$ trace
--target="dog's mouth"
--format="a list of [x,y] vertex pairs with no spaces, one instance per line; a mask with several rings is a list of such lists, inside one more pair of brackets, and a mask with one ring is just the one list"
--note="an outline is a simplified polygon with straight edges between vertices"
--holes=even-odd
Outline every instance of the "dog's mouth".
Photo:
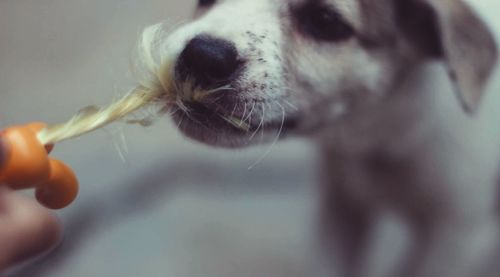
[[227,114],[216,107],[210,107],[209,105],[193,101],[184,101],[180,102],[178,100],[174,106],[175,110],[172,115],[181,130],[185,131],[192,128],[208,131],[223,130],[239,135],[248,132],[253,129],[251,125],[245,122]]
[[262,101],[242,99],[232,95],[226,95],[229,93],[238,94],[234,91],[220,91],[220,92],[198,100],[192,99],[177,100],[170,104],[171,113],[174,121],[180,130],[187,136],[202,142],[214,145],[232,147],[239,147],[256,143],[266,139],[270,134],[274,134],[273,137],[285,135],[296,124],[293,116],[285,116],[285,109],[281,116],[270,117],[266,115],[265,107],[269,108],[274,103],[267,103]]

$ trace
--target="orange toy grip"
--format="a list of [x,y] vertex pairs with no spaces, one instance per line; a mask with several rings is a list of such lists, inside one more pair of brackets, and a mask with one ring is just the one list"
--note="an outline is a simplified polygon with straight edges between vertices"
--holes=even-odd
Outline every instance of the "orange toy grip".
[[48,153],[44,146],[38,140],[36,135],[38,131],[45,127],[43,124],[31,124],[24,126],[7,128],[3,133],[4,139],[8,146],[8,151],[7,158],[5,163],[0,171],[0,182],[5,183],[10,187],[15,190],[35,187],[49,178],[50,168]]
[[62,162],[51,158],[50,165],[51,170],[49,179],[44,183],[39,186],[36,190],[36,197],[39,202],[40,203],[50,209],[61,209],[72,203],[75,199],[78,193],[79,188],[76,176],[70,168]]
[[5,141],[8,147],[8,153],[5,162],[0,169],[0,184],[5,184],[9,187],[15,190],[31,188],[36,188],[36,199],[43,205],[52,209],[61,209],[73,202],[77,195],[78,191],[78,182],[76,177],[71,168],[60,161],[51,159],[48,155],[53,146],[49,145],[45,146],[41,144],[37,137],[37,133],[46,126],[41,123],[35,123],[23,126],[16,126],[8,128],[2,132]]

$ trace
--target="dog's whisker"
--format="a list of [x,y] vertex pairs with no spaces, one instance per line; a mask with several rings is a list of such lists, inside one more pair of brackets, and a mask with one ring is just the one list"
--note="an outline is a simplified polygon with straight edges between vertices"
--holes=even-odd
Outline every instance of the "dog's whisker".
[[181,116],[180,121],[179,119],[178,126],[177,126],[180,130],[181,128],[181,126],[185,117],[185,113],[184,112]]
[[235,112],[236,112],[237,106],[238,108],[238,103],[235,103],[235,104],[231,113],[229,116],[229,117],[233,117]]
[[223,99],[224,95],[221,95],[209,102],[209,104],[216,104],[216,102],[218,102],[222,97]]
[[245,118],[247,110],[247,103],[243,103],[243,107],[244,107],[243,113],[241,117],[241,119]]
[[188,113],[184,114],[192,121],[199,125],[200,126],[207,129],[210,129],[207,125],[198,120],[194,118]]
[[253,164],[248,168],[248,170],[252,170],[254,168],[264,160],[272,151],[279,140],[281,136],[283,129],[286,117],[286,113],[284,108],[281,104],[277,103],[276,103],[281,109],[282,113],[282,117],[280,127],[277,133],[275,138],[270,146],[264,154]]
[[197,120],[190,115],[191,111],[184,103],[180,98],[177,98],[177,102],[176,103],[178,108],[183,111],[183,114],[189,118],[191,120],[201,126],[205,128],[209,129],[208,126],[207,126],[198,120]]
[[264,125],[265,115],[265,106],[262,106],[262,111],[261,122],[260,120],[259,124],[256,129],[249,138],[248,141],[248,142],[252,141],[252,140],[256,135],[262,127]]
[[260,142],[262,143],[264,141],[264,137],[266,126],[266,119],[265,119],[268,114],[269,113],[265,113],[265,107],[269,106],[268,105],[267,103],[263,105],[264,110],[263,111],[263,119],[262,123],[263,123],[261,128],[260,135]]
[[287,105],[294,110],[297,111],[299,110],[298,107],[287,100],[285,99],[283,99],[283,103]]
[[221,91],[237,91],[236,89],[231,87],[232,86],[228,84],[228,85],[223,86],[210,90],[204,92],[208,95]]
[[171,111],[167,114],[170,116],[176,115],[175,114],[180,111],[180,108],[176,107],[178,108],[176,108],[172,111]]
[[209,127],[198,120],[194,118],[191,116],[189,108],[188,108],[181,102],[180,102],[183,107],[185,107],[186,108],[179,107],[183,112],[183,118],[184,116],[186,117],[195,123],[199,125],[204,128],[209,129]]
[[190,111],[188,107],[186,106],[185,105],[181,99],[177,97],[176,102],[177,107],[185,113],[188,114]]
[[228,116],[222,113],[218,112],[219,109],[223,109],[221,106],[215,103],[214,103],[216,110],[214,111],[216,115],[220,117],[233,126],[246,132],[249,132],[251,128],[250,124],[248,124],[241,119],[242,118],[237,118],[232,115]]
[[224,85],[226,86],[223,86],[209,90],[203,90],[199,89],[194,92],[193,95],[193,100],[198,101],[200,101],[208,96],[223,91],[225,91],[236,90],[229,85]]
[[247,124],[243,122],[242,121],[242,120],[232,117],[228,117],[220,114],[218,114],[220,117],[233,126],[246,132],[250,131],[250,129],[251,127]]
[[249,123],[252,122],[248,120],[250,119],[251,121],[252,112],[253,114],[255,107],[256,103],[257,102],[253,101],[252,108],[251,108],[249,113],[247,117],[243,119],[244,122],[248,121]]

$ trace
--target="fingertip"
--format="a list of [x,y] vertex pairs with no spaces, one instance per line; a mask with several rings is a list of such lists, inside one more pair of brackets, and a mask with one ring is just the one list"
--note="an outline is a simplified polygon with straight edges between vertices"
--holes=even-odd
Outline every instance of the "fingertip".
[[31,249],[31,252],[35,254],[47,250],[55,245],[59,240],[61,233],[60,222],[56,215],[33,201],[32,199],[27,199],[19,197],[18,202],[18,209],[16,222],[19,230],[24,229],[25,237],[30,239],[28,241],[27,249]]
[[32,252],[35,254],[49,249],[56,245],[60,239],[61,233],[60,221],[56,215],[29,199],[32,205],[26,209],[23,220],[20,218],[18,222],[19,229],[23,228],[29,232],[32,239]]
[[[0,240],[5,240],[4,249],[0,251],[4,251],[4,266],[12,265],[19,262],[32,258],[49,250],[59,243],[61,236],[61,225],[59,220],[55,215],[39,205],[32,200],[13,194],[9,194],[9,208],[4,220],[8,227],[3,230],[3,234],[0,236]],[[2,267],[0,262],[0,268]]]

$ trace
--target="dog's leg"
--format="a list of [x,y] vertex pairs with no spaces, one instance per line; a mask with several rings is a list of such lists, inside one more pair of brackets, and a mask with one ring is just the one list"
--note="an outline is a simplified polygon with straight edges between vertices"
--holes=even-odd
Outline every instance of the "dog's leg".
[[321,247],[326,251],[326,260],[328,271],[337,272],[327,276],[350,277],[355,277],[362,276],[365,262],[365,258],[367,247],[374,224],[374,210],[370,208],[369,203],[358,198],[351,189],[356,186],[350,182],[357,182],[348,178],[349,174],[346,170],[350,171],[355,169],[344,163],[342,165],[330,160],[325,164],[329,167],[325,169],[326,177],[326,181],[322,190],[322,196],[320,215],[320,237]]
[[340,193],[332,196],[323,208],[321,220],[322,222],[322,240],[327,246],[328,256],[334,258],[329,258],[339,277],[356,277],[361,276],[364,265],[364,256],[366,253],[366,249],[372,228],[373,216],[370,210],[365,206],[355,202]]

